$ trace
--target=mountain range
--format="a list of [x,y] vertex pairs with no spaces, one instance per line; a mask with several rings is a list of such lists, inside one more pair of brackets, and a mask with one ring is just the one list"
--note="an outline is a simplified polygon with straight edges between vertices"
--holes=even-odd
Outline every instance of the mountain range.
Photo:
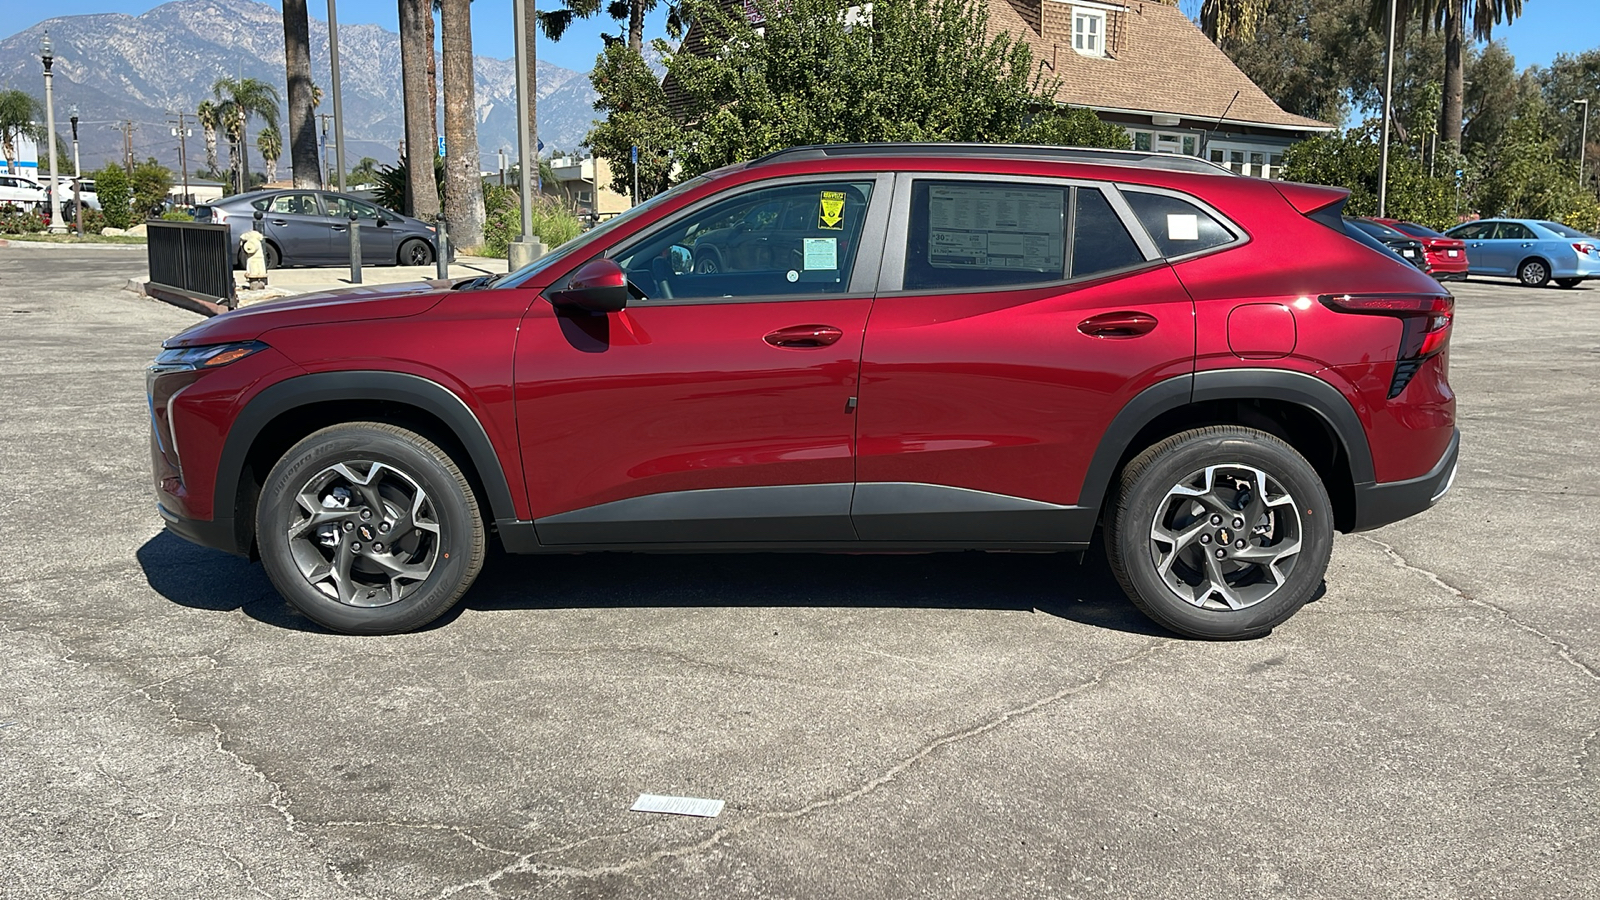
[[[176,111],[192,115],[220,76],[253,77],[275,85],[286,100],[282,19],[278,8],[249,0],[174,0],[140,15],[98,14],[54,18],[0,40],[0,89],[19,88],[42,99],[41,36],[48,29],[56,57],[53,89],[58,133],[69,140],[68,107],[79,107],[82,162],[88,170],[122,158],[124,138],[118,123],[132,120],[135,158],[153,157],[176,168],[180,145],[172,130]],[[403,132],[399,35],[375,24],[340,23],[340,55],[348,167],[367,155],[386,163],[396,159]],[[542,62],[538,66],[538,133],[546,152],[577,149],[597,115],[593,108],[595,94],[586,74]],[[513,60],[475,57],[477,121],[482,169],[495,170],[500,147],[516,157],[516,75]],[[310,18],[313,81],[323,87],[324,98],[316,113],[332,113],[327,22]],[[205,166],[204,140],[199,126],[190,126],[187,167],[192,171]],[[279,164],[279,177],[286,177],[288,148]],[[252,170],[260,170],[261,160],[252,145]],[[254,122],[249,132],[252,143],[262,124]],[[217,152],[226,166],[225,142]]]

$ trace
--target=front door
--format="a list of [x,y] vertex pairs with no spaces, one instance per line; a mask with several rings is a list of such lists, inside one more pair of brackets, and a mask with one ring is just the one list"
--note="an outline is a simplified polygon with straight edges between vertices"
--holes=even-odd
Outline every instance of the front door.
[[1095,513],[1076,507],[1090,460],[1110,421],[1131,396],[1158,379],[1190,372],[1194,346],[1193,305],[1168,265],[1132,236],[1120,196],[1108,187],[1041,179],[927,176],[902,181],[888,246],[904,241],[903,273],[886,271],[865,340],[860,389],[857,478],[852,517],[861,541],[1070,543],[1087,538]]
[[[862,337],[871,304],[883,227],[867,220],[873,211],[885,218],[877,177],[764,182],[731,197],[706,202],[606,253],[625,269],[635,296],[626,310],[603,315],[555,309],[537,300],[523,323],[516,356],[515,399],[529,498],[541,544],[759,544],[852,541],[849,507],[854,477],[854,406]],[[798,204],[807,206],[809,228],[794,229],[781,213]],[[767,236],[762,253],[732,252]],[[696,266],[714,254],[720,266]]]
[[381,265],[394,263],[397,259],[393,227],[377,207],[359,200],[334,194],[324,194],[323,198],[330,219],[331,249],[340,260],[348,260],[350,251],[350,231],[353,213],[355,222],[360,231],[361,254],[364,265]]
[[322,214],[316,195],[308,192],[281,193],[273,197],[263,215],[266,236],[278,247],[284,265],[301,265],[326,261],[331,257],[329,220]]

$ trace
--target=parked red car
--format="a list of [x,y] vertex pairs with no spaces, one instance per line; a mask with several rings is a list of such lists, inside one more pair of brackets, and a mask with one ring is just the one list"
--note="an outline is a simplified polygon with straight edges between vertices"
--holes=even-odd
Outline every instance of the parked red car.
[[1465,242],[1412,222],[1387,218],[1371,217],[1372,221],[1378,222],[1417,238],[1423,245],[1434,278],[1441,281],[1466,280],[1468,273],[1468,256]]
[[[492,536],[510,551],[1081,551],[1101,532],[1112,569],[1134,603],[1166,628],[1207,639],[1259,636],[1288,618],[1321,587],[1336,530],[1365,531],[1427,509],[1452,485],[1459,443],[1446,357],[1454,301],[1432,278],[1343,231],[1344,190],[1239,177],[1199,160],[1145,153],[978,145],[881,144],[796,148],[692,178],[514,272],[438,288],[423,284],[372,288],[249,307],[205,321],[169,340],[147,375],[159,512],[173,531],[205,545],[260,558],[277,589],[310,619],[343,632],[386,633],[418,628],[448,610],[475,580]],[[699,253],[736,245],[744,252],[738,269],[700,266]]]

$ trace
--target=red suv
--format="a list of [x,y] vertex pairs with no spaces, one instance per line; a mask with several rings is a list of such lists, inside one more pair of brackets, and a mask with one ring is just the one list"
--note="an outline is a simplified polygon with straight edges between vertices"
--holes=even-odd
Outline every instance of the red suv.
[[1343,230],[1344,191],[1236,176],[1198,160],[1149,154],[1033,147],[881,144],[797,148],[693,178],[513,273],[441,287],[417,284],[267,303],[213,318],[170,339],[148,372],[153,459],[160,511],[171,530],[204,545],[259,558],[277,589],[309,618],[338,631],[385,634],[421,627],[453,606],[478,575],[491,534],[510,552],[641,551],[1083,551],[1101,530],[1111,567],[1133,602],[1161,625],[1190,636],[1233,639],[1263,634],[1289,617],[1320,588],[1335,532],[1370,529],[1428,509],[1451,485],[1459,448],[1446,354],[1454,301],[1432,278]]

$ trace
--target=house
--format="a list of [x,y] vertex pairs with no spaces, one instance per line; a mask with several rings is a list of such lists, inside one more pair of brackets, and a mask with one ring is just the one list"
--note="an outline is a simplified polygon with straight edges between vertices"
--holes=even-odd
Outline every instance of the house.
[[1246,175],[1279,178],[1284,149],[1302,138],[1333,131],[1333,125],[1283,111],[1175,6],[1152,0],[987,0],[991,34],[1007,33],[1027,41],[1046,76],[1058,79],[1057,102],[1092,109],[1100,119],[1126,127],[1135,149],[1203,157]]
[[[551,159],[551,172],[559,188],[569,199],[570,204],[579,215],[596,220],[606,219],[631,207],[632,203],[628,195],[616,193],[610,188],[613,178],[610,164],[607,160],[592,157],[584,159],[566,158]],[[553,186],[545,186],[546,193]]]
[[[1246,175],[1279,178],[1285,149],[1302,138],[1334,131],[1333,125],[1283,111],[1175,6],[1156,0],[979,0],[988,6],[990,36],[1007,34],[1027,42],[1043,74],[1060,82],[1054,99],[1063,105],[1090,108],[1101,119],[1126,128],[1135,149],[1202,157]],[[669,74],[664,84],[672,112],[682,114],[684,98]],[[690,25],[681,52],[697,53],[702,45],[697,25]],[[846,21],[871,17],[871,3],[848,7]],[[754,23],[760,13],[749,0],[728,0],[742,5]]]

